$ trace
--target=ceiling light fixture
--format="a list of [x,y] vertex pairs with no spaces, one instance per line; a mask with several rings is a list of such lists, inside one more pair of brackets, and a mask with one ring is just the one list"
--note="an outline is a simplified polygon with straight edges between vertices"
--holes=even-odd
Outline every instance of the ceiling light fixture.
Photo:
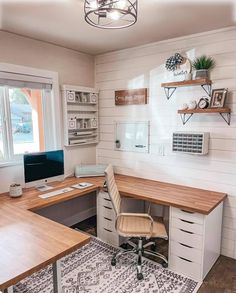
[[136,23],[137,19],[137,4],[138,0],[85,0],[84,9],[85,15],[85,19],[87,23],[95,27],[107,29],[118,29],[128,27]]

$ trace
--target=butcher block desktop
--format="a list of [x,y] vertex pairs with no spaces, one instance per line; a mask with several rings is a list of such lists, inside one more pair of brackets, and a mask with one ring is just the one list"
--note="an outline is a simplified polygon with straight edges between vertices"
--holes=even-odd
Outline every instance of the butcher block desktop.
[[[180,185],[151,180],[135,177],[117,174],[115,178],[120,192],[122,196],[126,196],[138,199],[146,200],[155,204],[177,207],[181,209],[185,209],[189,211],[202,213],[203,214],[208,214],[227,197],[226,193],[217,192]],[[50,185],[55,187],[55,190],[70,186],[77,183],[86,181],[94,185],[83,190],[75,189],[73,191],[46,199],[46,200],[38,197],[39,194],[44,194],[34,188],[24,189],[23,196],[19,198],[10,198],[7,193],[1,195],[0,200],[0,205],[1,202],[13,204],[22,208],[33,211],[87,194],[98,190],[103,187],[104,181],[104,177],[95,177],[79,178],[71,177],[73,178],[68,178],[62,182],[55,182]]]
[[[0,230],[1,237],[0,246],[0,290],[8,289],[8,292],[12,292],[12,286],[24,278],[49,264],[54,263],[67,254],[87,243],[90,239],[89,236],[71,229],[34,213],[34,211],[79,197],[83,196],[89,193],[99,191],[102,187],[104,183],[104,177],[76,178],[75,177],[66,179],[62,182],[55,182],[50,184],[56,189],[73,185],[73,184],[86,181],[94,185],[83,190],[75,189],[70,192],[45,199],[39,198],[40,192],[33,188],[23,190],[23,195],[19,198],[12,198],[6,193],[0,195],[0,211],[1,215]],[[216,192],[184,186],[167,183],[123,175],[116,175],[116,181],[121,195],[147,201],[152,203],[172,207],[171,213],[175,218],[179,211],[185,213],[184,216],[195,218],[200,224],[204,222],[204,217],[211,219],[211,215],[219,216],[222,209],[220,207],[227,195],[224,193]],[[178,269],[178,263],[172,262],[172,267]],[[199,279],[203,278],[206,273],[199,274]],[[211,267],[213,260],[209,262]],[[59,292],[57,287],[55,292]]]
[[4,204],[0,203],[0,210],[1,219],[0,224],[0,233],[1,237],[0,246],[0,290],[6,289],[20,281],[26,277],[50,264],[52,264],[59,260],[64,256],[79,248],[89,242],[90,237],[82,233],[73,230],[29,211],[19,208],[14,205]]

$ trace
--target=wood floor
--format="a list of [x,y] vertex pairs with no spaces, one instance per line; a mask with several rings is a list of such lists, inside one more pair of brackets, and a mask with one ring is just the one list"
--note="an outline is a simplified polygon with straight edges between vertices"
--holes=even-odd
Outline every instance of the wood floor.
[[[198,292],[199,293],[236,293],[236,260],[222,256],[220,256],[216,263],[208,274]],[[77,228],[96,237],[96,216],[86,220],[72,227]],[[159,252],[167,256],[168,254],[168,247],[167,242],[163,240],[157,241],[158,251]]]

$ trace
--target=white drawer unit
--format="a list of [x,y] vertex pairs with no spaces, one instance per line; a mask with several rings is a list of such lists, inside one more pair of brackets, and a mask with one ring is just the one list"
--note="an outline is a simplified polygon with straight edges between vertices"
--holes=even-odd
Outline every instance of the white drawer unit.
[[170,240],[169,246],[175,256],[177,256],[188,259],[189,260],[196,263],[201,264],[202,260],[202,250],[194,248],[188,245],[183,243],[185,241],[176,241],[172,240],[171,242]]
[[97,230],[98,238],[99,238],[106,243],[119,247],[118,246],[123,243],[122,242],[119,235],[115,232],[112,231],[107,228],[101,227],[100,226]]
[[210,214],[206,215],[200,214],[195,212],[191,212],[173,207],[170,207],[169,240],[170,238],[169,251],[169,268],[199,281],[203,280],[219,256],[220,254],[221,239],[222,217],[223,204],[221,202]]
[[172,215],[172,217],[179,218],[187,221],[196,223],[201,224],[205,223],[204,222],[204,215],[202,214],[190,212],[183,209],[179,209],[174,207],[171,207]]
[[97,204],[102,207],[102,206],[105,207],[109,208],[113,210],[112,202],[111,201],[109,197],[107,197],[107,193],[101,192],[100,193],[97,199]]
[[98,204],[98,206],[100,213],[99,217],[106,217],[110,219],[114,222],[115,222],[116,218],[115,212],[112,207],[109,207],[108,204],[104,203],[104,204],[99,206]]
[[203,235],[204,231],[203,229],[203,225],[192,221],[183,219],[181,218],[177,218],[173,217],[171,223],[172,227],[177,228],[194,233],[198,235]]
[[113,208],[112,203],[109,196],[107,192],[101,191],[97,194],[97,236],[102,240],[107,243],[117,246],[121,245],[124,240],[124,238],[119,236],[115,228],[116,217],[115,212]]
[[176,228],[170,227],[171,239],[177,242],[180,242],[194,248],[201,249],[202,249],[203,241],[203,237],[194,233],[180,228]]
[[200,280],[201,278],[201,265],[190,260],[189,259],[178,256],[173,255],[171,259],[171,269],[179,273],[181,273],[192,278],[196,280]]

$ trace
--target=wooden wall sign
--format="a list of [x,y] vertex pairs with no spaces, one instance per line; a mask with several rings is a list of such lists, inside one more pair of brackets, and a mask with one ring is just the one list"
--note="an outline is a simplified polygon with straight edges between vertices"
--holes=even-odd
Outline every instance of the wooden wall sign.
[[115,105],[132,105],[147,104],[147,88],[140,88],[142,89],[123,90],[121,90],[115,91]]

